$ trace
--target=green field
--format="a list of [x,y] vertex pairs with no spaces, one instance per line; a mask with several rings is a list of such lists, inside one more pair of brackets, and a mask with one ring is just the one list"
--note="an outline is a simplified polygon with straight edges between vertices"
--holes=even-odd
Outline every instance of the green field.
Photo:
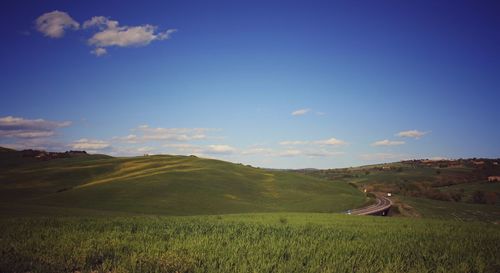
[[452,202],[411,197],[398,196],[402,201],[416,209],[421,217],[427,218],[448,219],[463,221],[479,221],[490,222],[496,225],[500,224],[500,208],[496,205],[476,204],[461,202]]
[[[326,179],[335,182],[349,183],[361,190],[365,189],[376,192],[389,192],[398,196],[392,215],[432,218],[449,219],[464,221],[482,221],[494,223],[500,223],[500,182],[488,182],[487,176],[500,174],[500,167],[491,162],[500,160],[486,160],[485,165],[475,166],[472,159],[459,161],[463,163],[451,167],[439,166],[446,163],[436,163],[430,166],[413,162],[400,162],[343,169],[317,170],[303,170],[295,171],[311,176]],[[479,191],[484,198],[481,200],[476,200],[472,197]]]
[[90,214],[106,212],[165,215],[189,215],[255,212],[339,212],[362,205],[366,201],[366,197],[356,189],[346,183],[334,183],[308,176],[280,171],[270,171],[222,161],[186,156],[167,156],[169,155],[124,158],[115,158],[97,155],[41,161],[30,158],[22,158],[19,153],[5,152],[0,154],[0,215],[37,215],[46,211],[50,214],[56,214],[60,211],[64,215],[71,214],[71,208],[78,209],[76,213]]
[[0,272],[74,272],[78,271],[117,272],[493,272],[499,272],[500,268],[500,229],[494,225],[408,218],[371,217],[306,213],[270,213],[235,215],[175,217],[51,218],[6,219],[0,222],[2,233],[0,237]]
[[18,151],[1,150],[0,156],[0,272],[208,272],[500,272],[500,236],[498,206],[439,201],[399,195],[397,206],[415,207],[419,214],[396,214],[418,216],[420,218],[352,216],[334,213],[361,206],[370,200],[354,186],[388,181],[387,185],[396,185],[409,177],[424,177],[434,179],[435,170],[368,173],[362,167],[349,173],[335,171],[336,179],[328,180],[321,176],[287,171],[273,171],[221,161],[187,156],[155,156],[116,158],[103,155],[84,155],[45,161],[22,157]]

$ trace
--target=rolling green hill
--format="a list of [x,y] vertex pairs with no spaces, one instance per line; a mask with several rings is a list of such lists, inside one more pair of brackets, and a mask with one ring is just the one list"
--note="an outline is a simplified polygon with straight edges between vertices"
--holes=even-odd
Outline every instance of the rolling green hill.
[[217,160],[199,158],[192,156],[173,156],[167,155],[119,158],[97,155],[78,156],[44,161],[22,157],[19,152],[5,152],[0,155],[0,206],[3,215],[89,214],[116,213],[175,215],[218,214],[250,212],[338,212],[362,205],[365,201],[365,196],[356,189],[346,183],[335,183],[325,180],[294,173],[265,170]]
[[369,192],[391,192],[394,196],[395,206],[392,208],[393,212],[409,216],[418,216],[438,218],[446,218],[462,220],[477,220],[500,223],[500,182],[490,182],[487,177],[500,175],[500,159],[462,159],[453,161],[443,160],[438,161],[428,160],[416,160],[340,169],[318,170],[299,170],[295,172],[333,181],[349,183],[361,190],[365,189]]
[[[153,156],[117,158],[102,155],[64,154],[65,158],[37,158],[14,151],[0,152],[0,272],[263,272],[498,272],[499,231],[496,223],[485,223],[483,218],[494,219],[498,206],[440,201],[402,196],[401,200],[420,209],[421,214],[428,217],[479,220],[467,223],[445,220],[383,217],[370,217],[312,212],[338,212],[362,205],[367,199],[355,186],[381,183],[396,184],[406,171],[368,171],[362,168],[334,173],[343,178],[332,181],[291,171],[272,171],[222,161],[186,156]],[[406,177],[431,177],[435,170],[406,172]],[[323,170],[310,170],[323,177]],[[471,210],[476,211],[475,218],[469,218]],[[455,210],[450,210],[449,204],[453,204]]]

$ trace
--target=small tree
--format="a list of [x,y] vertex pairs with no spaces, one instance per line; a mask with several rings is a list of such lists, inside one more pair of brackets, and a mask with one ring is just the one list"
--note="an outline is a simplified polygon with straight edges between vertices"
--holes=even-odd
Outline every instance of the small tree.
[[454,192],[450,192],[450,195],[453,200],[457,202],[461,201],[463,197],[463,192],[459,191],[452,191]]

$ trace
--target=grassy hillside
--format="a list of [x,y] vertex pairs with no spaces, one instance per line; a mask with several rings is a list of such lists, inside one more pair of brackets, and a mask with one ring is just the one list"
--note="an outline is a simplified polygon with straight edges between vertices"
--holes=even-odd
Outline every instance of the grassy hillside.
[[221,161],[184,156],[155,156],[124,158],[115,158],[98,155],[91,155],[42,161],[31,158],[24,158],[17,152],[7,152],[0,155],[0,207],[2,215],[64,214],[71,214],[71,209],[76,209],[74,213],[86,215],[113,213],[180,215],[236,213],[247,212],[338,212],[362,205],[365,201],[365,196],[346,183],[336,183],[299,174],[275,171],[269,171]]
[[348,183],[362,190],[381,192],[390,192],[398,195],[395,212],[400,212],[404,215],[469,220],[479,220],[500,223],[500,182],[488,182],[488,176],[500,175],[500,160],[476,159],[468,160],[446,161],[410,161],[357,167],[353,168],[322,170],[303,170],[298,172],[315,177],[327,179],[332,181]]
[[484,204],[478,204],[463,202],[455,202],[435,200],[424,198],[401,196],[397,196],[397,199],[402,201],[412,207],[417,209],[419,215],[423,217],[445,219],[452,219],[460,221],[482,221],[491,222],[497,225],[500,224],[500,206]]
[[271,213],[216,216],[94,218],[49,218],[11,219],[0,222],[0,255],[0,272],[159,272],[369,272],[499,272],[500,231],[496,225],[407,218],[372,217],[325,214],[301,213]]
[[[500,233],[497,224],[478,222],[469,223],[428,219],[356,216],[314,212],[338,212],[362,205],[367,199],[353,184],[367,186],[371,181],[388,181],[387,185],[398,184],[405,171],[398,171],[396,176],[368,171],[360,167],[350,173],[335,173],[346,177],[331,181],[300,173],[266,170],[215,160],[184,156],[160,156],[117,158],[100,155],[83,155],[47,160],[23,157],[18,151],[4,151],[0,156],[0,272],[289,272],[499,272]],[[419,208],[423,216],[464,220],[480,220],[495,218],[497,206],[447,202],[397,195],[400,200]],[[429,175],[407,172],[406,177],[430,177],[436,171],[425,170]],[[472,209],[477,217],[469,218]]]

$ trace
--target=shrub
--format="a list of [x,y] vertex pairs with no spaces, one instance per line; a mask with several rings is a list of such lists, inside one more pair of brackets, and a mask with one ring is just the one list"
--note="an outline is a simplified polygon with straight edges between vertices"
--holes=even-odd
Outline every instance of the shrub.
[[475,191],[472,196],[472,199],[473,203],[483,204],[486,203],[486,200],[484,192],[480,191]]

